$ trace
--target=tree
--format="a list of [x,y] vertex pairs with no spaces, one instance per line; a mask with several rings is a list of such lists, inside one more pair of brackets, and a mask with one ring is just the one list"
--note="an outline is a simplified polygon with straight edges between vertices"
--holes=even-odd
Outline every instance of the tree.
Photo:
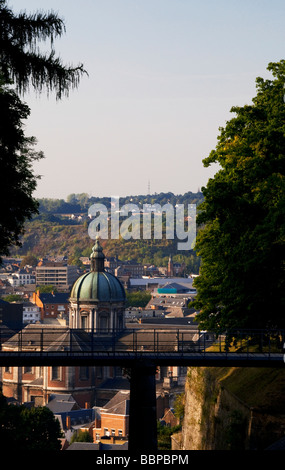
[[[32,86],[34,90],[40,93],[46,88],[47,94],[55,91],[57,100],[68,94],[70,89],[78,86],[80,77],[86,72],[81,64],[75,67],[63,65],[60,59],[56,57],[53,47],[54,39],[64,34],[65,28],[62,19],[52,12],[47,14],[39,12],[34,14],[21,13],[16,16],[8,6],[6,0],[0,0],[0,167],[1,171],[0,210],[0,264],[1,256],[9,254],[9,246],[20,244],[20,237],[23,233],[25,221],[31,218],[33,214],[38,213],[38,202],[32,197],[37,185],[38,177],[34,174],[32,164],[43,157],[43,153],[33,150],[37,140],[33,137],[25,137],[23,127],[23,121],[27,119],[30,113],[29,107],[19,99],[17,92],[23,94]],[[40,53],[38,42],[50,39],[51,49],[49,54]],[[15,85],[15,91],[10,88]]]
[[22,268],[28,265],[33,267],[37,266],[38,262],[38,261],[37,257],[32,254],[33,253],[28,253],[22,260],[20,266]]
[[89,433],[88,431],[76,431],[78,432],[74,432],[71,438],[70,443],[71,444],[75,442],[93,442],[93,438],[92,437]]
[[201,309],[198,318],[201,328],[219,331],[226,329],[248,327],[253,328],[284,327],[284,227],[285,205],[284,201],[285,137],[285,107],[284,102],[285,60],[275,63],[267,65],[274,78],[266,80],[259,77],[256,81],[257,93],[251,105],[230,109],[235,115],[220,131],[217,146],[203,162],[205,167],[218,162],[221,168],[203,189],[204,201],[199,207],[197,222],[201,229],[197,235],[196,250],[202,261],[200,276],[194,281],[198,291],[196,307]]
[[5,397],[0,392],[0,436],[1,444],[5,450],[16,450],[20,452],[28,450],[61,450],[61,444],[60,439],[62,435],[59,422],[54,416],[51,410],[45,407],[39,407],[30,409],[23,405],[8,405]]
[[55,286],[51,285],[38,285],[40,286],[36,286],[36,291],[39,291],[41,293],[55,293],[57,292],[57,288]]
[[[7,6],[6,0],[0,0],[0,72],[6,83],[15,82],[17,92],[24,93],[29,89],[30,85],[39,93],[44,89],[49,93],[55,91],[58,99],[62,98],[63,95],[68,95],[70,88],[74,88],[78,86],[80,78],[86,72],[81,64],[75,66],[67,66],[63,64],[59,57],[56,57],[53,45],[55,39],[62,36],[65,31],[65,26],[62,19],[52,12],[47,13],[39,12],[32,14],[27,14],[25,11],[17,15]],[[51,49],[49,54],[43,53],[39,50],[38,43],[50,39]]]
[[151,296],[150,292],[146,291],[138,291],[136,292],[126,292],[127,305],[130,307],[140,307],[145,308],[147,304],[150,300]]
[[10,294],[3,297],[3,299],[4,301],[9,302],[14,302],[23,301],[23,297],[21,295],[15,294]]
[[37,177],[34,175],[32,166],[33,162],[42,158],[43,156],[41,152],[36,152],[33,147],[37,143],[34,138],[25,137],[23,129],[23,120],[27,119],[30,111],[27,105],[23,104],[15,92],[7,87],[0,84],[0,162],[1,174],[0,197],[0,262],[1,256],[9,254],[9,248],[12,244],[19,245],[25,221],[31,218],[33,214],[37,211],[38,206],[37,202],[32,195],[37,183]]

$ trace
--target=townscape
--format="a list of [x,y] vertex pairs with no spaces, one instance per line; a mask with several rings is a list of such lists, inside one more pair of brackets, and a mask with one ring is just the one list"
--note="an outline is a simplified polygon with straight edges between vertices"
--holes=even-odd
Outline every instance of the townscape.
[[[285,316],[284,242],[285,238],[285,115],[284,2],[232,2],[148,0],[141,2],[122,0],[82,2],[55,0],[26,0],[24,11],[22,0],[0,0],[0,445],[12,455],[27,450],[97,450],[95,463],[129,465],[132,452],[140,454],[133,464],[189,464],[181,453],[196,450],[285,450]],[[115,458],[116,450],[129,452],[127,457]]]
[[[2,391],[10,403],[26,404],[26,406],[47,406],[60,422],[63,434],[62,443],[63,449],[84,446],[84,443],[70,443],[79,433],[87,432],[96,448],[109,449],[128,445],[129,421],[129,401],[130,387],[128,379],[120,367],[2,367],[1,372]],[[5,258],[1,274],[1,297],[12,301],[1,300],[1,325],[12,331],[17,331],[35,326],[48,328],[73,326],[73,292],[78,278],[84,275],[74,266],[69,266],[63,261],[40,260],[37,267],[25,266],[19,270],[20,259]],[[120,263],[118,259],[104,259],[104,271],[116,279],[123,293],[125,284],[129,292],[148,293],[149,299],[144,306],[134,307],[125,305],[125,294],[116,299],[117,305],[122,304],[123,324],[132,328],[138,324],[151,328],[160,324],[175,326],[195,324],[195,309],[191,307],[196,291],[191,277],[183,278],[183,266],[174,265],[170,256],[168,266],[159,277],[143,276],[144,267],[138,264]],[[156,380],[156,398],[157,420],[165,426],[178,429],[181,420],[174,412],[175,403],[183,393],[187,369],[183,367],[164,367],[157,371]],[[87,328],[87,315],[86,306],[80,314],[79,327]],[[99,327],[110,328],[110,319],[102,316]],[[90,271],[90,259],[86,263],[85,273]],[[114,301],[110,295],[109,301],[113,309]],[[106,316],[108,309],[105,304],[104,309]]]

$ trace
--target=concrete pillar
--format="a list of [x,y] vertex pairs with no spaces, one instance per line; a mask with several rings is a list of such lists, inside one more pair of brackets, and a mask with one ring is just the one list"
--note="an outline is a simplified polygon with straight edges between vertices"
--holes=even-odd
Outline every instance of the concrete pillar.
[[135,364],[131,369],[130,378],[130,405],[129,428],[129,451],[137,454],[156,452],[157,448],[157,434],[156,411],[156,388],[155,377],[156,369],[155,365],[143,361]]

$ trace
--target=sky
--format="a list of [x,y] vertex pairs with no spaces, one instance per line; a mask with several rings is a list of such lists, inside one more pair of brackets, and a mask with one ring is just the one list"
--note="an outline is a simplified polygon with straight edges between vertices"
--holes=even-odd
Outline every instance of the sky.
[[[180,194],[201,189],[219,168],[215,165],[208,168],[203,167],[203,161],[216,146],[220,128],[234,116],[230,111],[232,107],[250,104],[256,93],[255,77],[271,78],[267,69],[268,63],[285,59],[285,1],[278,0],[80,0],[9,0],[8,4],[14,12],[54,11],[65,21],[66,33],[53,44],[57,53],[67,65],[83,63],[89,75],[83,77],[78,88],[70,92],[69,97],[56,102],[55,96],[38,95],[32,90],[22,97],[31,109],[31,114],[25,125],[25,135],[37,137],[37,149],[44,152],[45,158],[34,165],[34,173],[41,176],[34,196],[38,198],[55,198],[66,199],[69,194],[87,193],[91,196],[101,197],[151,194],[165,192]],[[49,43],[40,45],[45,51]]]

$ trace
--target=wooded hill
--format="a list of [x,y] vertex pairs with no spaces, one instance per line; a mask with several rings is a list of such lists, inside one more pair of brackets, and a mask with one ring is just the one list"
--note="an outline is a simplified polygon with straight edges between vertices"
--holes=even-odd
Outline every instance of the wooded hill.
[[[79,257],[89,257],[94,243],[88,233],[88,210],[91,205],[97,203],[104,204],[109,210],[111,198],[97,198],[82,194],[73,194],[67,197],[66,201],[59,199],[39,199],[39,214],[25,224],[25,232],[21,239],[22,247],[11,247],[10,256],[24,256],[28,254],[32,254],[37,257],[54,256],[67,256],[69,264],[80,264]],[[170,253],[174,262],[185,263],[187,273],[193,272],[198,273],[200,262],[193,250],[183,251],[177,249],[177,238],[170,240],[164,237],[160,240],[146,240],[142,239],[134,240],[125,240],[121,238],[117,240],[110,239],[101,241],[106,256],[116,256],[122,260],[135,260],[140,263],[151,264],[158,266],[167,266]],[[186,211],[189,204],[196,204],[197,208],[204,198],[201,192],[195,193],[188,192],[182,195],[175,195],[171,193],[163,193],[151,195],[130,196],[119,199],[120,207],[128,203],[136,204],[140,209],[145,204],[158,204],[162,206],[168,203],[174,206],[183,203]],[[83,217],[78,220],[78,216]],[[71,218],[72,214],[76,217]]]

